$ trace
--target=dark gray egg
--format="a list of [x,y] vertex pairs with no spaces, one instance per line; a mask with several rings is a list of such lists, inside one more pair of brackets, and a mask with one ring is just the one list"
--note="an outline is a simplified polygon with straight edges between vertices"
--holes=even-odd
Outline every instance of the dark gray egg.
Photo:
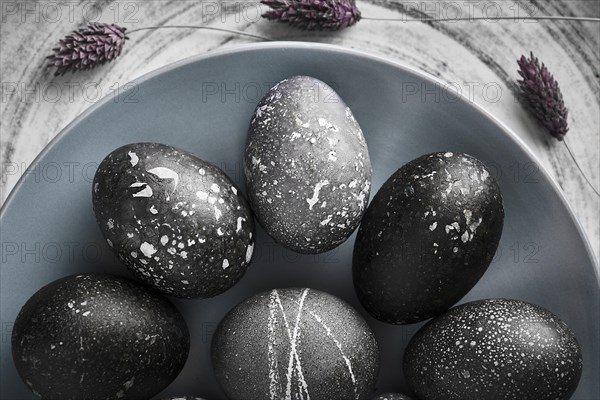
[[412,400],[411,398],[405,395],[394,393],[388,393],[386,394],[382,394],[375,397],[370,400]]
[[187,359],[190,343],[189,333],[183,317],[171,303],[157,292],[133,280],[106,274],[87,274],[66,277],[48,284],[33,295],[22,308],[15,322],[12,335],[12,355],[18,373],[27,386],[37,395],[44,399],[78,400],[119,399],[146,400],[162,391],[178,376]]
[[346,303],[333,295],[311,289],[294,289],[274,290],[253,296],[235,307],[220,323],[213,338],[212,347],[212,361],[217,380],[230,400],[277,400],[300,399],[325,400],[366,400],[373,390],[379,369],[379,358],[377,342],[371,329],[360,315]]
[[349,237],[359,224],[369,199],[371,180],[371,165],[367,147],[362,131],[350,110],[333,89],[317,79],[305,76],[295,76],[280,82],[271,89],[257,106],[249,128],[245,156],[245,170],[248,198],[257,219],[267,233],[284,246],[297,252],[311,254],[320,253],[335,248]]
[[397,171],[385,182],[372,201],[364,217],[355,242],[353,258],[353,278],[358,297],[368,312],[381,321],[396,324],[414,323],[439,315],[461,299],[478,281],[487,269],[495,253],[502,233],[504,214],[502,197],[498,185],[482,162],[468,155],[448,152],[425,155],[409,162]]
[[582,372],[582,357],[580,347],[574,335],[564,322],[544,308],[523,301],[502,299],[489,299],[468,303],[454,308],[426,324],[411,340],[406,350],[404,360],[404,373],[409,384],[421,400],[568,400],[577,387]]
[[120,147],[108,155],[101,163],[95,175],[93,185],[93,203],[97,221],[104,236],[121,261],[141,280],[166,294],[182,298],[213,297],[227,290],[242,278],[252,258],[255,227],[250,209],[238,188],[220,169],[186,152],[166,145],[154,143],[137,143]]

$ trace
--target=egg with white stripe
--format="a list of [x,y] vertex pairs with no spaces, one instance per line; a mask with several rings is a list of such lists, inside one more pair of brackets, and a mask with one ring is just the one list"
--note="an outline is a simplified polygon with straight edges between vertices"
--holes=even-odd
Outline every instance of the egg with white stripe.
[[407,347],[404,358],[404,372],[407,381],[421,400],[565,400],[571,398],[580,380],[582,369],[582,358],[581,349],[573,333],[564,322],[547,310],[539,306],[518,300],[504,299],[487,299],[468,303],[456,307],[429,322],[416,333]]
[[217,380],[230,400],[277,400],[300,399],[323,400],[366,400],[373,391],[379,368],[378,346],[374,334],[361,316],[349,305],[335,296],[317,290],[292,288],[274,290],[256,295],[244,301],[228,313],[218,326],[212,341],[212,361]]
[[361,129],[351,110],[331,87],[317,79],[305,76],[294,76],[278,83],[265,96],[258,105],[251,119],[245,154],[245,171],[249,201],[260,224],[275,241],[297,252],[313,254],[330,250],[344,242],[357,227],[364,212],[369,198],[371,183],[371,165],[367,145]]
[[222,293],[239,281],[244,274],[252,258],[255,243],[253,218],[248,205],[236,185],[217,167],[189,153],[164,144],[152,143],[134,143],[119,148],[110,153],[100,164],[93,180],[93,203],[97,221],[108,244],[127,267],[140,279],[168,295],[185,298],[208,298]]

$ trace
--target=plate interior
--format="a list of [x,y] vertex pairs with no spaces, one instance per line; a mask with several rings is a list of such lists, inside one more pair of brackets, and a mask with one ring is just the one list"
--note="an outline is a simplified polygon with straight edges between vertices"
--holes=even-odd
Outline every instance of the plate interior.
[[[282,43],[253,45],[198,57],[170,66],[137,81],[130,90],[99,102],[67,128],[41,155],[1,211],[2,263],[0,274],[1,333],[1,399],[27,400],[36,398],[19,379],[11,358],[10,335],[15,317],[28,298],[46,283],[73,273],[102,271],[131,276],[116,260],[95,223],[91,200],[93,173],[104,156],[119,146],[138,141],[157,141],[187,150],[223,169],[237,184],[243,187],[243,152],[249,120],[259,99],[279,80],[295,75],[309,75],[329,83],[351,108],[366,136],[373,168],[373,195],[385,180],[403,164],[423,154],[436,151],[457,151],[471,154],[486,163],[500,183],[505,202],[506,220],[498,253],[484,277],[462,302],[483,298],[502,297],[521,299],[546,307],[572,327],[582,347],[584,358],[583,378],[573,399],[594,399],[600,394],[599,317],[599,290],[594,261],[568,208],[537,162],[520,144],[491,118],[432,79],[401,66],[360,53],[331,46]],[[376,332],[381,348],[381,371],[377,391],[406,391],[401,368],[403,350],[411,336],[422,325],[390,326],[368,317],[354,294],[351,275],[351,256],[355,235],[335,250],[316,256],[299,255],[277,245],[259,228],[254,260],[242,281],[226,293],[209,300],[173,300],[187,320],[193,338],[190,356],[182,374],[162,395],[199,395],[209,400],[225,399],[212,373],[209,350],[213,330],[228,310],[251,294],[279,287],[311,287],[337,295],[357,308]]]

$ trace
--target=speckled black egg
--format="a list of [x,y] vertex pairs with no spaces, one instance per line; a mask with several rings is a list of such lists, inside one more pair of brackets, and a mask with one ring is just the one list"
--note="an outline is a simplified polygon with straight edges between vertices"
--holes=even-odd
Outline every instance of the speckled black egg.
[[426,155],[411,161],[395,172],[384,184],[371,202],[360,227],[355,244],[353,258],[353,278],[358,297],[368,312],[381,321],[396,324],[414,323],[439,315],[461,299],[478,281],[487,269],[495,253],[502,233],[504,214],[502,197],[498,185],[483,163],[469,155],[447,152]]
[[219,383],[230,400],[281,400],[302,399],[323,400],[360,400],[367,399],[374,387],[379,367],[378,347],[373,332],[361,316],[345,302],[334,296],[317,290],[293,288],[274,290],[251,297],[237,306],[222,320],[215,333],[212,344],[212,358],[214,370]]
[[411,398],[405,395],[394,393],[385,393],[387,394],[382,394],[375,397],[370,400],[412,400]]
[[421,400],[568,400],[575,390],[581,376],[582,364],[581,349],[574,335],[564,322],[544,308],[523,301],[502,299],[489,299],[468,303],[454,308],[426,324],[411,340],[405,352],[404,371],[407,381]]
[[245,157],[245,171],[249,201],[259,223],[275,241],[296,252],[312,254],[323,252],[334,248],[346,240],[358,226],[363,215],[369,198],[371,182],[371,165],[367,147],[362,131],[351,111],[333,89],[317,79],[305,76],[295,76],[280,82],[269,91],[256,108],[249,127]]
[[100,164],[93,181],[93,203],[97,221],[106,240],[123,263],[141,280],[166,294],[182,298],[213,297],[227,290],[242,278],[252,258],[255,227],[250,209],[238,188],[220,169],[186,152],[166,145],[154,143],[137,143],[120,147],[108,155]]
[[187,360],[190,343],[189,333],[183,317],[169,301],[157,292],[133,280],[106,274],[86,274],[66,277],[48,284],[33,295],[22,308],[15,322],[12,335],[12,355],[17,370],[21,378],[34,393],[44,399],[76,400],[119,399],[148,399],[168,386],[177,376]]

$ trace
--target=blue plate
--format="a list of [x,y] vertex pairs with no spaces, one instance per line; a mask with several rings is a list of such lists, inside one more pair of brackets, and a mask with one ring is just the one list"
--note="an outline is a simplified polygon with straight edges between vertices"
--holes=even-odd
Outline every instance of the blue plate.
[[[186,149],[222,168],[238,185],[243,185],[242,157],[249,120],[258,101],[275,82],[297,74],[310,75],[329,83],[352,109],[366,136],[373,167],[373,194],[396,169],[420,155],[436,151],[466,152],[484,161],[498,178],[505,201],[506,221],[498,252],[486,275],[462,301],[499,296],[520,299],[542,305],[560,317],[573,329],[583,349],[584,365],[583,376],[574,399],[598,399],[600,391],[599,317],[600,303],[598,266],[582,231],[558,189],[522,142],[491,116],[467,100],[445,90],[442,82],[411,68],[357,51],[328,45],[278,42],[248,45],[197,56],[166,67],[134,81],[127,91],[104,98],[70,124],[38,157],[31,170],[20,181],[0,212],[2,255],[0,286],[2,334],[1,349],[1,399],[23,400],[36,398],[20,380],[12,361],[10,345],[11,326],[24,302],[43,285],[69,274],[98,271],[129,275],[107,247],[95,222],[91,199],[93,174],[102,158],[120,145],[141,141],[156,141]],[[227,311],[247,296],[276,287],[310,287],[336,294],[365,314],[354,293],[351,275],[351,254],[355,236],[331,252],[315,256],[299,255],[281,248],[259,229],[255,258],[243,280],[230,291],[210,300],[173,300],[187,319],[192,337],[191,354],[183,372],[162,395],[199,395],[210,400],[225,399],[212,373],[209,350],[212,332]],[[382,366],[377,391],[406,391],[401,366],[403,350],[418,326],[388,326],[365,316],[377,334],[382,350]]]

